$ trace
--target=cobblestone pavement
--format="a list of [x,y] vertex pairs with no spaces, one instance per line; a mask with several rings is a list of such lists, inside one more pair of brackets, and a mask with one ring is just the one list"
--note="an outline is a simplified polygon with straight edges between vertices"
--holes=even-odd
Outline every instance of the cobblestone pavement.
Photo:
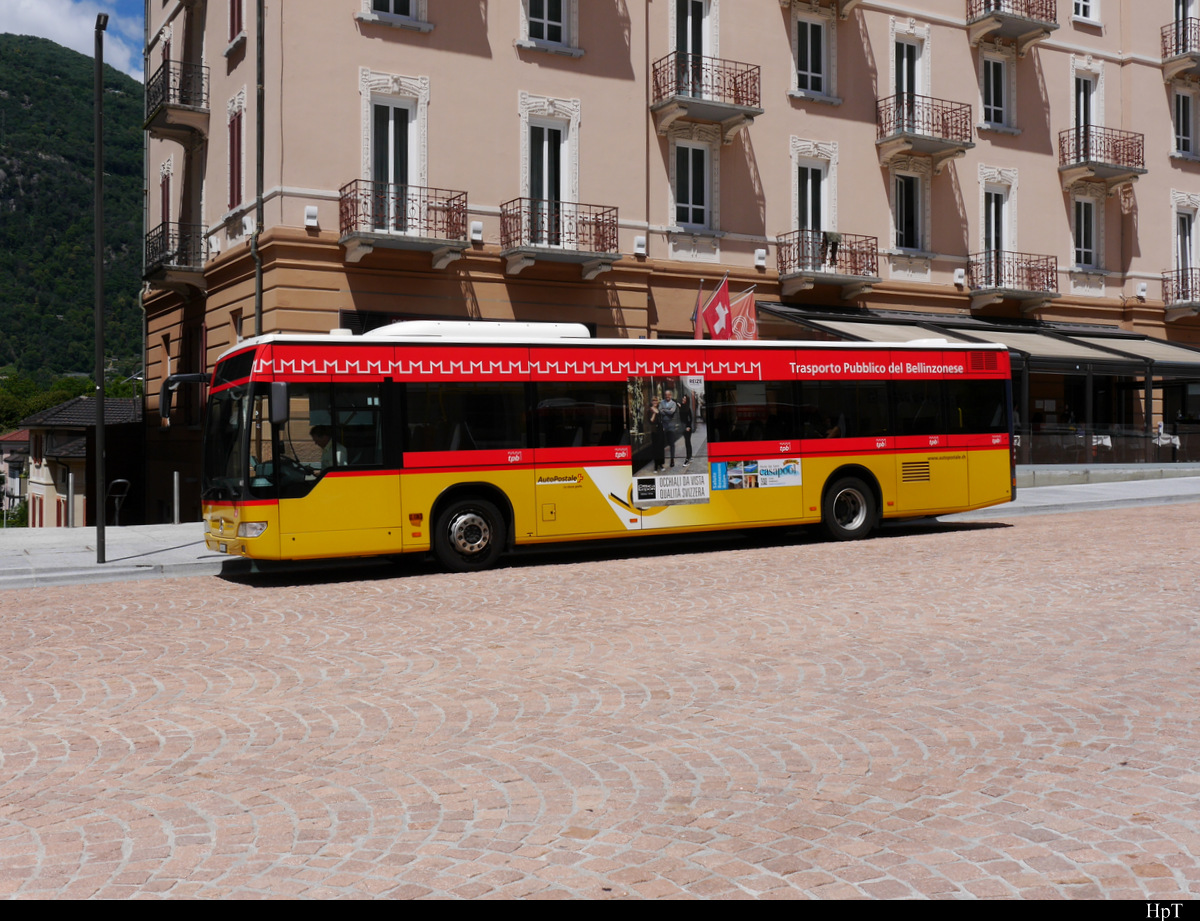
[[490,573],[451,576],[411,562],[397,575],[354,572],[235,580],[204,578],[4,592],[0,614],[0,895],[20,897],[957,897],[1186,898],[1200,894],[1200,639],[1198,635],[1198,504],[906,529],[852,545],[776,537],[633,555],[635,549],[524,559]]

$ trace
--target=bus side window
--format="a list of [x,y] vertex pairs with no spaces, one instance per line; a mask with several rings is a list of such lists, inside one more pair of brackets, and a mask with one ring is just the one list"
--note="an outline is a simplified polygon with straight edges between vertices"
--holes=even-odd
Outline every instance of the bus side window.
[[461,383],[449,382],[433,384],[410,384],[406,385],[407,451],[450,451],[527,448],[525,384],[516,382]]
[[893,383],[895,398],[897,434],[902,435],[927,435],[944,434],[950,430],[944,407],[942,380],[906,380]]
[[536,393],[537,447],[592,447],[618,444],[628,437],[628,427],[625,422],[626,388],[624,381],[598,382],[588,383],[538,383]]
[[1007,432],[1008,421],[1006,409],[1006,388],[1004,380],[949,381],[950,432],[956,434],[986,434]]
[[846,437],[876,437],[890,434],[888,403],[888,383],[883,381],[821,381],[804,384],[804,395],[809,404],[815,404],[818,421],[808,423],[817,427],[817,437],[833,438]]
[[367,467],[378,466],[383,463],[382,417],[380,383],[352,384],[333,384],[333,437],[336,444],[344,449],[345,465],[353,467]]
[[793,381],[707,381],[706,386],[706,404],[709,417],[709,440],[716,442],[735,441],[757,441],[794,438],[800,435],[796,387]]

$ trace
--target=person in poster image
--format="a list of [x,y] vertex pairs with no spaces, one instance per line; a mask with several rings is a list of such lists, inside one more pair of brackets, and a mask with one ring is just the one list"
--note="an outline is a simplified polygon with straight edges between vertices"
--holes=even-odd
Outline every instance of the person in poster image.
[[680,406],[674,399],[672,389],[666,389],[664,398],[659,405],[659,410],[666,442],[669,447],[670,457],[670,467],[674,468],[676,459],[676,442],[680,433]]
[[693,450],[691,440],[694,418],[691,402],[691,397],[685,393],[682,397],[680,403],[679,418],[683,433],[686,456],[684,464],[692,462]]
[[665,447],[663,422],[660,410],[660,402],[657,397],[652,397],[646,419],[647,427],[650,434],[653,453],[654,469],[656,473],[661,472],[664,462]]

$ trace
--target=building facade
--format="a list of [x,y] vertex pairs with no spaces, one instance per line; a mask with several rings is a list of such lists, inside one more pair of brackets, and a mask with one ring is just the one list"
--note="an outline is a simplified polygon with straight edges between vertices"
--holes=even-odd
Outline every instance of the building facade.
[[[147,0],[146,413],[152,472],[148,515],[165,515],[171,472],[194,478],[199,455],[200,390],[179,389],[169,430],[160,425],[157,385],[168,375],[210,370],[216,355],[256,332],[366,329],[394,319],[427,317],[578,321],[617,337],[690,336],[697,295],[728,273],[733,293],[753,287],[766,335],[830,335],[813,317],[869,321],[902,320],[1056,335],[1126,333],[1125,340],[1029,350],[1019,412],[1026,424],[1118,426],[1147,438],[1159,423],[1200,414],[1192,344],[1200,346],[1200,28],[1195,0],[921,0],[899,5],[852,0],[672,0],[596,4],[577,0],[287,0],[263,0],[262,112],[257,102],[258,16],[250,0]],[[1130,333],[1179,344],[1157,360]],[[1086,382],[1068,380],[1072,361]]]

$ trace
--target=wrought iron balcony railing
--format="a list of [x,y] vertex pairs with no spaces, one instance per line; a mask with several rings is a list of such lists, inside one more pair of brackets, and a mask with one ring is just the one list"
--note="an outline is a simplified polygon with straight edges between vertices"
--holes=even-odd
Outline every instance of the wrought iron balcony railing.
[[182,106],[206,111],[209,107],[209,68],[203,65],[174,61],[168,61],[163,63],[147,82],[145,89],[145,116],[147,120],[164,105]]
[[687,53],[673,52],[653,64],[654,103],[658,104],[674,97],[693,97],[734,106],[758,108],[760,104],[760,66]]
[[874,236],[801,229],[777,237],[777,263],[780,276],[813,273],[870,278],[878,278],[878,240]]
[[341,188],[339,205],[341,234],[368,233],[395,234],[436,240],[465,241],[467,233],[467,192],[355,179]]
[[158,271],[167,269],[202,270],[204,263],[204,244],[206,229],[203,225],[170,222],[161,224],[148,233],[145,240],[145,271],[148,276]]
[[1144,171],[1144,134],[1092,125],[1084,125],[1061,131],[1059,135],[1059,161],[1060,167],[1086,163],[1098,163],[1135,171]]
[[1000,14],[1017,17],[1043,23],[1057,23],[1056,0],[967,0],[967,23],[994,14]]
[[972,141],[971,105],[908,93],[902,93],[877,101],[877,140],[881,141],[900,135],[914,135],[942,140],[955,144],[970,145]]
[[1194,18],[1180,18],[1163,27],[1161,31],[1161,38],[1162,56],[1164,60],[1184,55],[1191,55],[1200,54],[1200,19]]
[[501,249],[508,250],[530,247],[551,248],[584,253],[616,254],[618,250],[618,208],[614,207],[529,198],[518,198],[501,204]]
[[968,267],[968,284],[971,289],[1000,289],[1049,294],[1057,291],[1057,260],[1055,256],[1030,254],[1000,250],[991,250],[970,255]]
[[1200,302],[1200,268],[1185,268],[1162,273],[1163,302],[1168,305]]

